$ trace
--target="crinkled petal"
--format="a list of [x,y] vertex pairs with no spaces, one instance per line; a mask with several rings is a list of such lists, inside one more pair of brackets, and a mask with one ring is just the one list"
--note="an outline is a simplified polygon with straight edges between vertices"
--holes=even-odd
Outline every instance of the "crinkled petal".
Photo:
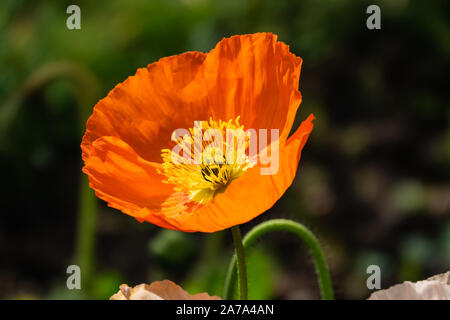
[[156,163],[149,162],[141,158],[128,144],[116,137],[103,137],[96,140],[93,144],[89,156],[83,169],[84,172],[89,175],[91,188],[95,190],[97,196],[106,201],[108,205],[136,218],[141,221],[147,221],[163,227],[173,229],[173,227],[164,220],[164,216],[157,213],[160,212],[164,201],[174,193],[173,186],[162,182],[163,178],[157,171],[160,165]]
[[145,68],[138,69],[135,75],[130,77],[122,83],[118,84],[106,97],[98,102],[86,126],[86,131],[81,145],[83,153],[83,161],[88,158],[92,145],[95,140],[104,136],[111,136],[118,137],[132,147],[138,155],[147,160],[161,162],[161,149],[170,147],[172,132],[178,128],[189,128],[193,126],[193,119],[207,119],[210,115],[209,107],[205,100],[199,99],[197,93],[192,90],[192,83],[196,77],[205,58],[205,54],[198,52],[188,52],[182,54],[161,59]]
[[289,46],[277,40],[277,36],[270,33],[258,33],[254,34],[239,35],[224,39],[218,43],[216,47],[208,53],[204,62],[203,71],[200,75],[206,77],[208,100],[212,109],[214,119],[230,120],[240,116],[241,122],[245,128],[262,129],[279,129],[280,142],[284,143],[291,129],[297,109],[301,101],[301,95],[298,89],[302,59],[289,52]]

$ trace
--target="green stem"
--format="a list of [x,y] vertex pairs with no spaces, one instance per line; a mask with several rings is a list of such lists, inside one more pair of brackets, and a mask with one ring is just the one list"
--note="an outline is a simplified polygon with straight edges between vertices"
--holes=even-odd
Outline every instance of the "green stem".
[[93,191],[89,186],[88,176],[84,175],[81,178],[79,189],[80,190],[78,207],[79,205],[78,214],[76,242],[75,262],[81,269],[83,274],[82,281],[82,288],[88,292],[92,289],[91,284],[91,280],[93,279],[94,271],[94,256],[95,234],[97,210],[97,202]]
[[248,300],[248,288],[247,277],[245,257],[244,249],[243,245],[240,231],[239,226],[235,226],[231,228],[236,254],[238,270],[239,280],[240,300]]
[[[282,219],[269,220],[258,225],[248,232],[244,238],[243,243],[244,248],[247,249],[260,237],[268,233],[275,231],[285,231],[290,232],[296,235],[305,242],[309,249],[313,258],[320,288],[322,299],[326,300],[330,300],[334,299],[334,295],[330,275],[323,251],[317,239],[311,231],[301,224],[290,220]],[[223,299],[231,299],[233,292],[233,288],[232,284],[234,281],[236,269],[236,256],[233,256],[228,269],[224,288]]]

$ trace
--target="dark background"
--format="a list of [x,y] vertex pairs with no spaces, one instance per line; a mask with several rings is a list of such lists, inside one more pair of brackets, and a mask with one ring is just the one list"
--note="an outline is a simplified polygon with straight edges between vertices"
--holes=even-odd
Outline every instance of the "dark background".
[[[432,1],[394,0],[390,1],[314,0],[303,1],[241,0],[213,1],[201,0],[155,1],[36,1],[2,0],[0,4],[0,115],[1,213],[0,228],[0,298],[19,299],[108,298],[122,282],[131,285],[168,278],[180,284],[191,293],[207,291],[211,294],[221,294],[227,264],[232,253],[231,235],[228,230],[214,234],[185,233],[165,230],[149,224],[141,224],[82,191],[80,141],[84,120],[98,99],[136,70],[162,57],[192,50],[207,52],[226,36],[264,31],[276,33],[303,61],[300,85],[303,101],[298,113],[295,127],[312,112],[316,115],[315,128],[303,152],[297,177],[291,187],[272,209],[242,227],[244,232],[259,222],[276,217],[290,218],[309,226],[323,243],[330,266],[337,299],[359,299],[368,297],[366,267],[374,263],[382,268],[382,288],[407,280],[416,281],[450,269],[450,98],[448,89],[450,65],[450,3],[444,0]],[[250,298],[309,299],[319,297],[313,266],[305,246],[288,234],[272,234],[249,252]],[[66,267],[74,263],[82,266],[83,289],[71,291],[66,288]],[[66,29],[66,6],[75,3],[81,7],[81,30]],[[381,7],[381,30],[368,30],[366,8],[371,3]],[[89,217],[96,221],[94,230]]]

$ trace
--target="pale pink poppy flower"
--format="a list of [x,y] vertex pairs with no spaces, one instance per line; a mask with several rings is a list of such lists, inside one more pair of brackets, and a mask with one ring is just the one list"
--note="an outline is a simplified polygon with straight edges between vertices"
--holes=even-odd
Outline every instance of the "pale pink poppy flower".
[[206,293],[200,293],[192,295],[187,292],[173,282],[168,280],[161,281],[157,281],[150,284],[141,284],[134,287],[130,287],[126,284],[122,284],[119,291],[117,293],[110,297],[110,300],[221,300],[221,298],[217,296],[211,296]]
[[414,282],[407,281],[384,290],[379,290],[371,294],[368,300],[450,300],[450,271],[446,273],[434,276],[422,281]]

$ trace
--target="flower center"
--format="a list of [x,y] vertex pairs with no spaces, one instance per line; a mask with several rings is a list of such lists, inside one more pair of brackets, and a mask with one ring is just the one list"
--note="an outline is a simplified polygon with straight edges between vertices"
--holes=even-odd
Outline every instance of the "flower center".
[[176,144],[171,150],[165,149],[161,150],[163,162],[161,173],[167,177],[166,182],[175,185],[175,190],[187,194],[193,201],[204,204],[212,200],[217,193],[223,192],[230,183],[255,164],[246,154],[250,139],[250,133],[244,131],[244,127],[239,124],[239,116],[235,120],[221,121],[196,121],[192,129],[173,132],[172,139]]

